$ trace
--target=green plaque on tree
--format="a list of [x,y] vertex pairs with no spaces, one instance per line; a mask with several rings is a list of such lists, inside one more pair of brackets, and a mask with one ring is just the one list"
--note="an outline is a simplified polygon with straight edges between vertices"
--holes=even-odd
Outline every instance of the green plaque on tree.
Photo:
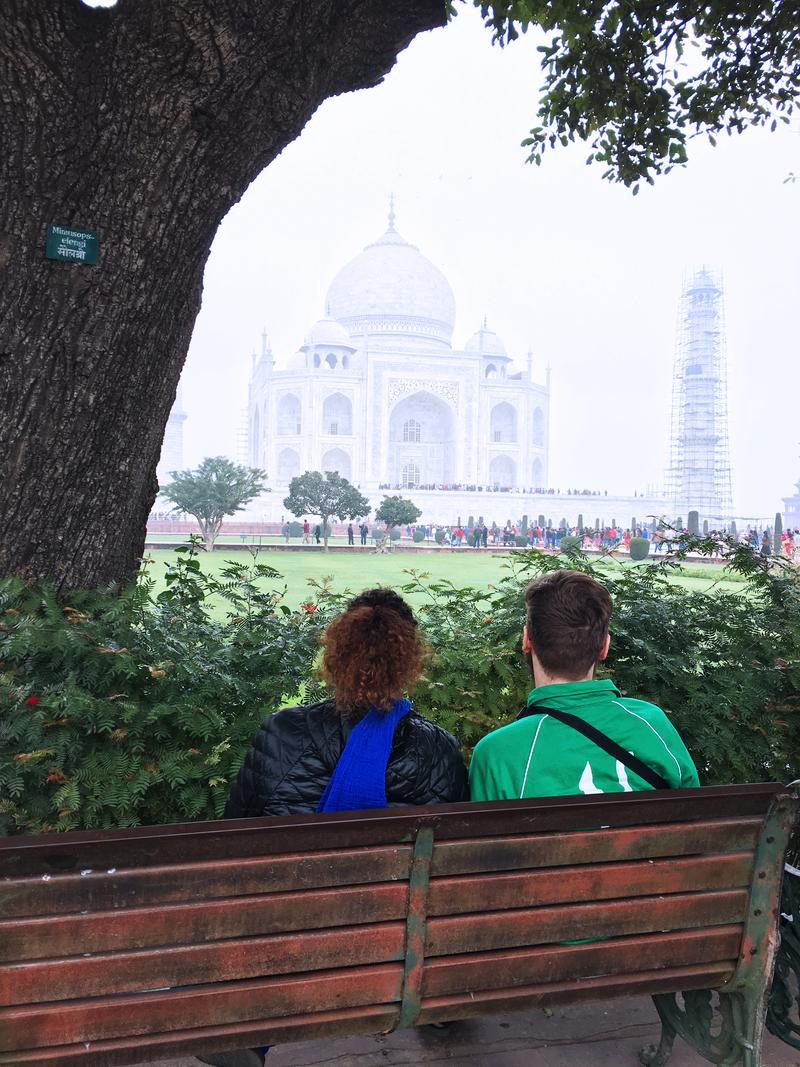
[[96,263],[98,254],[99,242],[97,232],[58,225],[47,225],[46,257],[50,259],[91,264]]

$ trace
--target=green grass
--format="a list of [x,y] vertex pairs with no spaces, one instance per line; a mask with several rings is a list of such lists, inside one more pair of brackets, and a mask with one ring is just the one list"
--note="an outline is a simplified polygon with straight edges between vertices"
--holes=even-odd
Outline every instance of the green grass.
[[[309,579],[320,581],[330,575],[333,590],[357,592],[376,585],[400,586],[408,580],[407,569],[428,573],[432,579],[451,579],[456,585],[482,588],[496,583],[508,574],[508,555],[464,548],[457,552],[431,552],[397,551],[386,554],[360,552],[284,551],[260,550],[257,559],[279,571],[283,579],[267,584],[278,590],[286,586],[286,603],[293,608],[310,596]],[[673,580],[692,590],[725,589],[730,591],[741,587],[741,582],[724,573],[720,566],[687,563]],[[249,554],[241,551],[232,552],[216,551],[212,554],[199,553],[203,571],[217,573],[229,559],[249,562]],[[158,589],[163,589],[165,564],[177,557],[171,550],[153,550],[146,555],[154,561],[150,566],[150,574],[156,581]],[[625,561],[608,561],[608,566],[631,566]]]

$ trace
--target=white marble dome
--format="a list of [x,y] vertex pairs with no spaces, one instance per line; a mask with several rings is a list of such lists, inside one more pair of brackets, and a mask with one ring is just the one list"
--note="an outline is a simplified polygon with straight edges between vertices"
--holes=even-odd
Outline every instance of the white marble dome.
[[489,329],[484,321],[483,326],[469,338],[465,346],[465,351],[478,352],[487,356],[508,358],[506,348],[503,342],[495,332]]
[[450,284],[439,269],[397,233],[391,217],[389,228],[379,240],[369,245],[338,272],[327,292],[328,315],[346,325],[353,337],[369,336],[373,340],[403,344],[403,338],[416,344],[427,343],[438,348],[450,348],[455,316],[455,300]]
[[321,346],[344,347],[352,351],[356,350],[348,331],[341,323],[330,317],[326,317],[318,321],[305,336],[303,349],[315,346]]

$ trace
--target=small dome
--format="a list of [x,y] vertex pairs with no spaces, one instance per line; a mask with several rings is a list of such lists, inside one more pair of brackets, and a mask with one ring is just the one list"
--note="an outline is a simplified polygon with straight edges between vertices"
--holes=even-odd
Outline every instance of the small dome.
[[306,369],[306,356],[303,350],[299,350],[291,356],[288,361],[288,369],[293,370],[302,370]]
[[494,357],[498,356],[508,358],[505,345],[495,332],[489,329],[484,319],[484,325],[466,342],[465,351],[475,352]]
[[354,351],[356,347],[353,343],[350,335],[346,328],[339,322],[332,318],[323,318],[314,325],[305,337],[303,348],[307,348],[319,345],[341,347]]

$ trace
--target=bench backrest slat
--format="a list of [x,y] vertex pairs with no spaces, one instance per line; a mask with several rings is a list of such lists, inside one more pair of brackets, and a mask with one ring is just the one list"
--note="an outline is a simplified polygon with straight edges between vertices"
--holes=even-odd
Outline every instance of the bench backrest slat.
[[224,982],[263,975],[279,975],[403,959],[406,924],[395,922],[320,931],[299,932],[284,936],[239,938],[207,943],[200,942],[133,952],[105,953],[8,965],[0,971],[0,1004],[20,1004],[70,999],[78,990],[84,995],[102,996],[111,991],[125,992],[212,982]]
[[749,887],[752,879],[753,852],[737,852],[578,867],[567,867],[509,873],[497,873],[436,878],[431,881],[427,913],[428,917],[518,908],[528,904],[545,905],[673,893]]
[[400,920],[405,918],[407,894],[405,885],[397,882],[366,886],[352,886],[308,892],[240,897],[189,904],[173,904],[79,915],[0,921],[0,961],[7,961],[131,950],[253,936]]
[[743,922],[748,900],[747,890],[727,890],[700,894],[674,894],[565,906],[561,905],[429,919],[426,946],[426,957],[457,954],[530,944],[543,944],[587,938],[604,938],[669,930],[678,930]]
[[230,896],[289,891],[295,889],[346,886],[407,879],[411,861],[412,846],[402,845],[353,850],[323,851],[303,856],[295,853],[254,859],[207,860],[201,850],[195,863],[167,863],[164,855],[150,867],[124,868],[84,868],[82,873],[43,873],[0,880],[0,913],[3,917],[47,915],[52,913],[54,897],[57,893],[59,910],[80,912],[165,904],[187,900],[225,898]]
[[23,1006],[8,1010],[4,1048],[15,1050],[29,1047],[32,1032],[43,1047],[57,1046],[74,1040],[76,1028],[85,1039],[93,1042],[117,1039],[127,1034],[146,1034],[155,1030],[165,1032],[185,1030],[190,1025],[214,1026],[228,1023],[232,1018],[247,1019],[278,1018],[334,1009],[397,1003],[401,998],[403,971],[402,962],[350,968],[344,981],[341,970],[321,971],[306,975],[242,981],[210,993],[204,986],[168,991],[95,999],[85,998],[45,1006]]
[[526,986],[487,990],[425,999],[417,1024],[473,1017],[493,1012],[513,1011],[535,1006],[542,1007],[585,1000],[606,999],[622,996],[686,991],[696,989],[717,989],[729,980],[731,964],[710,962],[696,965],[663,968],[659,967],[628,974],[604,975]]
[[754,847],[764,819],[747,816],[739,819],[728,818],[717,821],[699,820],[694,823],[673,823],[625,828],[578,830],[563,833],[503,835],[472,840],[438,840],[431,866],[432,877],[477,872],[560,866],[617,860],[658,858]]
[[742,928],[736,924],[713,928],[570,945],[552,945],[496,951],[487,956],[483,954],[433,958],[427,963],[423,991],[425,999],[455,994],[467,989],[474,993],[479,990],[527,986],[589,977],[600,974],[632,973],[644,954],[649,954],[665,967],[689,966],[712,961],[728,966],[738,951]]

